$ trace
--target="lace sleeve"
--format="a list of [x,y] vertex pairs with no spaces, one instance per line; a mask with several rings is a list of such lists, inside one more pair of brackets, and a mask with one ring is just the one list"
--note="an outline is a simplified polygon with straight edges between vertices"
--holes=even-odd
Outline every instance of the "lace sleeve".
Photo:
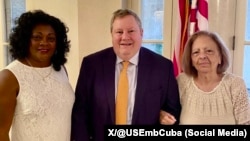
[[250,101],[248,95],[247,89],[245,83],[243,79],[239,77],[235,77],[237,78],[233,78],[232,87],[231,86],[232,100],[234,108],[234,113],[237,125],[238,124],[250,124]]
[[188,80],[192,79],[185,74],[186,73],[180,73],[182,74],[178,75],[177,80],[179,89],[180,97],[182,97],[182,96],[185,92],[186,87],[188,87]]

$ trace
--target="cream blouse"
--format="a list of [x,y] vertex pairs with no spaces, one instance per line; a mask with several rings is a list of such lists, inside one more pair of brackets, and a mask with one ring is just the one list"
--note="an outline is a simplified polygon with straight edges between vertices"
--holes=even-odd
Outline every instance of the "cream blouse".
[[250,106],[248,94],[245,84],[243,79],[230,73],[226,73],[223,77],[221,81],[213,90],[209,92],[205,92],[199,89],[195,84],[193,78],[186,75],[187,74],[181,73],[177,78],[180,93],[180,97],[182,108],[180,120],[180,124],[204,124],[202,125],[211,124],[250,124]]

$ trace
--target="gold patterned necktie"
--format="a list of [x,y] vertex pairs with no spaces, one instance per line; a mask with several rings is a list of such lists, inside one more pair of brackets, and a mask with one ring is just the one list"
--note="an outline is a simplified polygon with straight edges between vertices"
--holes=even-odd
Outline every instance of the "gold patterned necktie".
[[128,61],[123,61],[125,62],[122,62],[123,67],[121,72],[120,75],[119,79],[118,84],[116,103],[116,124],[119,125],[126,124],[127,118],[127,114],[128,96],[128,89],[129,89],[128,85],[127,70],[129,63]]

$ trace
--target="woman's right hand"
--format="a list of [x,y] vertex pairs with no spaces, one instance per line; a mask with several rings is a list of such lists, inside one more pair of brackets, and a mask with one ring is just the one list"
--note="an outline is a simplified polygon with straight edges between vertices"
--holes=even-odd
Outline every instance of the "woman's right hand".
[[163,125],[173,125],[176,121],[175,117],[169,113],[165,111],[161,110],[160,113],[160,123]]

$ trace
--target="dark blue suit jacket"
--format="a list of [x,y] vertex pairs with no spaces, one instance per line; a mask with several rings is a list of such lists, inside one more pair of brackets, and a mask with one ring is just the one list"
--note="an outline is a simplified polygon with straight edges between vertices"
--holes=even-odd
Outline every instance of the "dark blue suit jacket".
[[[116,56],[112,47],[111,47],[90,55],[84,58],[82,64],[75,92],[76,100],[73,108],[72,119],[72,129],[71,140],[80,141],[88,141],[90,137],[95,141],[104,141],[104,125],[114,125],[115,121],[115,70]],[[173,71],[173,66],[171,61],[143,47],[139,51],[138,74],[134,108],[132,120],[132,125],[159,125],[159,114],[161,109],[169,112],[175,116],[178,121],[179,119],[181,108],[179,98],[179,93],[177,83]]]

